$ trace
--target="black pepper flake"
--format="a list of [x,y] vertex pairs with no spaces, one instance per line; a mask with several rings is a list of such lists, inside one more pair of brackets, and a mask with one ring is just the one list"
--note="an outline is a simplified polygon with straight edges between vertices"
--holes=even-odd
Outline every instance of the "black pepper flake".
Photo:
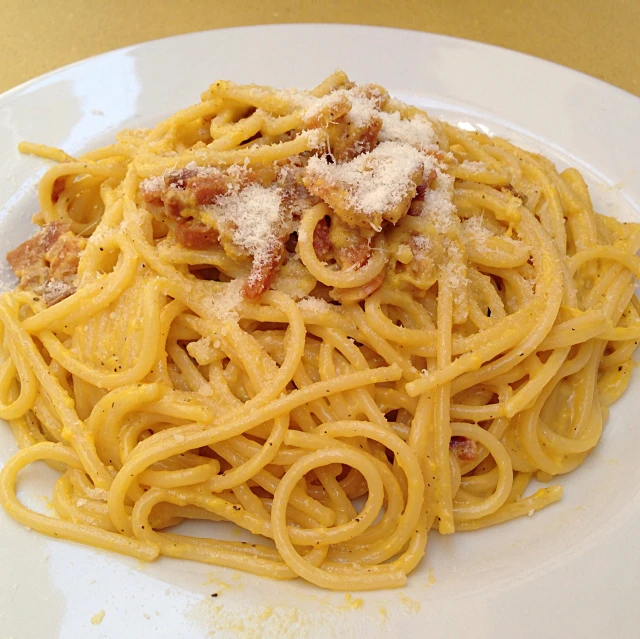
[[212,592],[211,597],[218,597],[218,593],[213,593]]

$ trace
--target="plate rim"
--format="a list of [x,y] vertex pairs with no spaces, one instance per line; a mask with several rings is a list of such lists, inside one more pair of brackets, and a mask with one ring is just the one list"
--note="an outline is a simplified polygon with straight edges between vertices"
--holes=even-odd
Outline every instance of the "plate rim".
[[[604,91],[611,96],[611,88],[636,100],[627,103],[633,105],[633,114],[640,109],[640,98],[608,83],[583,73],[540,58],[494,45],[479,42],[455,37],[416,30],[360,25],[322,23],[287,23],[285,24],[263,25],[255,25],[220,29],[206,30],[162,38],[126,46],[93,56],[50,71],[42,75],[27,81],[0,95],[0,107],[9,104],[14,94],[18,96],[29,92],[31,88],[37,88],[39,84],[53,76],[66,73],[71,69],[75,73],[85,65],[90,66],[96,61],[107,59],[112,56],[128,52],[140,50],[151,45],[166,45],[165,41],[174,41],[178,39],[187,39],[194,36],[217,38],[217,32],[248,32],[253,30],[270,31],[285,28],[293,33],[300,26],[311,27],[318,30],[323,29],[336,29],[345,28],[352,30],[366,31],[372,33],[376,31],[381,32],[401,32],[394,37],[401,37],[402,33],[418,34],[419,38],[431,39],[446,46],[451,46],[452,41],[456,43],[463,43],[467,51],[477,49],[497,51],[499,56],[503,58],[506,56],[506,65],[511,60],[527,59],[527,63],[533,62],[543,75],[546,69],[553,68],[554,72],[558,72],[564,77],[574,77],[573,73],[587,78],[586,85],[595,92]],[[524,619],[524,611],[520,610],[520,600],[513,602],[511,598],[516,595],[510,595],[509,601],[516,604],[515,609],[511,614]],[[429,603],[429,595],[424,594],[424,597],[430,607],[433,603],[437,605],[451,602],[443,602],[442,598],[435,598]],[[487,610],[494,610],[500,605],[494,600],[487,604]],[[623,571],[612,569],[611,575],[619,575]],[[416,94],[424,88],[416,82]],[[418,626],[421,618],[416,615],[414,623]],[[528,634],[533,628],[525,628],[527,636],[534,636]],[[622,629],[624,626],[615,624],[614,628]],[[87,551],[100,554],[90,547]],[[568,151],[567,147],[559,143],[560,147]],[[533,574],[528,581],[535,581]],[[84,613],[83,609],[72,614]],[[393,625],[389,628],[393,631],[397,628]],[[64,542],[66,546],[77,545]],[[0,529],[0,542],[2,542],[2,533]],[[4,101],[8,94],[9,103]],[[637,511],[634,516],[637,518],[640,511]],[[508,54],[516,54],[515,59]],[[600,460],[599,464],[605,464],[604,460]],[[498,624],[498,629],[502,628],[502,624]],[[267,582],[269,588],[272,582]],[[638,618],[638,612],[635,612],[636,618]],[[435,620],[439,622],[440,616]],[[569,76],[565,75],[568,70]],[[577,580],[579,575],[575,574]],[[135,629],[139,628],[136,624]]]
[[55,68],[25,81],[0,93],[0,103],[28,89],[53,75],[114,55],[121,54],[141,47],[172,40],[187,39],[195,35],[212,35],[222,32],[281,29],[294,29],[301,26],[319,28],[346,28],[367,31],[389,31],[416,34],[445,41],[462,43],[466,46],[471,45],[499,52],[503,55],[521,57],[537,64],[550,65],[560,71],[575,74],[588,81],[619,92],[626,99],[631,98],[640,110],[640,97],[622,88],[590,74],[551,60],[503,46],[462,37],[417,29],[413,29],[380,25],[354,24],[338,22],[291,22],[289,23],[279,23],[244,25],[199,30],[146,40],[95,54]]

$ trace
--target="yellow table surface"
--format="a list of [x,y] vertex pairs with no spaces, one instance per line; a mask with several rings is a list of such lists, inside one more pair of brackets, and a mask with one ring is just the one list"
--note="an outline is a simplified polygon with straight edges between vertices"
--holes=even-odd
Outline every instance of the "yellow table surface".
[[244,25],[301,22],[333,22],[390,26],[441,33],[498,45],[538,56],[590,74],[640,96],[640,0],[392,0],[98,0],[3,0],[0,4],[0,92],[52,69],[109,50],[152,39],[195,31]]

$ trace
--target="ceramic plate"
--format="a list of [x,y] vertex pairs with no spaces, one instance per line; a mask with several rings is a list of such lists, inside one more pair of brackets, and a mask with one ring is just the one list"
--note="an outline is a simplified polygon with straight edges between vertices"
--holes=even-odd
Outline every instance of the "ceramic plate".
[[[302,582],[277,582],[220,568],[163,558],[151,565],[71,543],[56,541],[27,530],[0,511],[0,637],[4,639],[153,638],[190,639],[215,638],[440,637],[637,637],[640,620],[640,427],[640,376],[637,372],[628,390],[614,408],[600,444],[581,467],[561,480],[566,492],[561,502],[531,516],[495,528],[445,537],[430,535],[426,556],[403,590],[363,593],[327,593]],[[0,96],[0,253],[4,253],[34,232],[28,218],[37,210],[36,184],[47,163],[17,154],[19,140],[37,141],[63,148],[73,154],[107,143],[122,128],[148,125],[193,102],[215,78],[283,86],[310,87],[339,67],[359,82],[379,82],[397,96],[465,128],[506,136],[525,148],[544,152],[560,166],[577,166],[588,179],[598,211],[625,219],[640,219],[640,99],[585,75],[524,55],[476,43],[422,33],[353,26],[287,25],[202,32],[122,49],[55,71]],[[26,471],[21,499],[46,513],[54,473],[37,464]],[[0,423],[0,465],[16,450],[9,429]],[[12,276],[3,268],[0,279],[8,287]],[[218,526],[220,534],[234,539],[232,529]]]

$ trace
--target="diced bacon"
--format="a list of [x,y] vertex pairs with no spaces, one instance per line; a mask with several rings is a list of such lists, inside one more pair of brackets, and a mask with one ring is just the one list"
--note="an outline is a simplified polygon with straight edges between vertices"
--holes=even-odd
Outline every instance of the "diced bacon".
[[68,231],[59,237],[46,253],[45,258],[49,263],[50,275],[50,279],[66,281],[72,280],[75,276],[78,270],[80,254],[86,243],[84,239]]
[[383,270],[375,277],[369,282],[359,287],[363,297],[360,299],[364,299],[372,294],[382,286],[385,278],[385,271]]
[[175,227],[175,234],[176,242],[185,248],[201,250],[211,248],[219,243],[219,237],[217,231],[205,224],[194,220],[178,220]]
[[187,181],[197,176],[197,170],[192,168],[184,168],[182,169],[170,171],[164,175],[164,187],[172,187],[180,189],[185,189],[187,185]]
[[49,250],[62,234],[69,231],[69,225],[59,222],[48,224],[31,238],[20,245],[8,253],[6,258],[10,265],[16,276],[21,278],[35,267],[42,266],[46,266],[45,254]]
[[450,442],[449,447],[456,455],[459,460],[464,461],[473,461],[476,459],[478,452],[478,447],[475,441],[474,441],[462,436],[452,436]]
[[322,218],[315,227],[313,238],[313,245],[315,253],[319,260],[326,262],[332,257],[333,253],[332,248],[333,248],[329,238],[330,229],[326,219]]
[[64,281],[55,279],[48,279],[44,286],[43,298],[47,306],[51,306],[65,299],[74,293],[76,289],[74,286]]
[[269,288],[274,277],[277,271],[284,254],[284,242],[277,248],[272,251],[266,260],[263,260],[258,263],[254,260],[253,266],[242,291],[244,297],[250,299],[254,299],[260,295]]
[[58,202],[60,196],[64,190],[66,185],[66,176],[60,176],[54,180],[52,187],[51,199],[54,204]]
[[419,217],[422,211],[421,204],[425,199],[426,192],[435,180],[437,176],[437,172],[433,169],[428,172],[424,181],[416,187],[416,194],[408,210],[407,215],[414,217]]
[[326,202],[345,223],[363,228],[380,230],[383,220],[396,224],[407,212],[416,193],[417,186],[423,182],[424,164],[424,155],[409,145],[392,142],[384,142],[368,153],[362,153],[349,162],[334,163],[315,157],[309,159],[303,180],[309,191]]
[[366,264],[370,257],[371,253],[370,237],[366,236],[362,230],[344,223],[341,219],[336,216],[333,220],[329,232],[329,241],[334,250],[334,256],[341,269],[346,270],[360,268]]
[[227,185],[221,175],[213,175],[197,176],[191,180],[189,185],[193,190],[197,204],[201,206],[211,205],[215,202],[216,198],[227,192]]
[[48,224],[34,236],[7,254],[7,260],[16,276],[20,278],[20,287],[43,297],[47,305],[55,304],[75,292],[74,282],[79,262],[79,257],[86,244],[86,240],[70,232],[68,224],[58,222]]
[[343,303],[353,303],[361,301],[368,297],[381,287],[385,279],[386,274],[384,269],[369,282],[359,287],[348,289],[334,289],[330,294],[332,298]]
[[348,122],[342,125],[336,125],[341,127],[331,137],[331,152],[337,162],[345,162],[351,160],[362,153],[370,152],[374,147],[377,141],[377,138],[382,126],[382,120],[378,115],[374,115],[365,125],[358,125],[353,122]]
[[224,172],[214,167],[187,167],[182,169],[169,172],[163,175],[143,181],[140,189],[145,203],[150,212],[163,214],[171,218],[177,218],[183,215],[189,217],[191,212],[199,207],[214,204],[217,198],[228,193],[229,189],[248,184],[256,180],[256,176],[253,171],[237,166],[237,170]]

